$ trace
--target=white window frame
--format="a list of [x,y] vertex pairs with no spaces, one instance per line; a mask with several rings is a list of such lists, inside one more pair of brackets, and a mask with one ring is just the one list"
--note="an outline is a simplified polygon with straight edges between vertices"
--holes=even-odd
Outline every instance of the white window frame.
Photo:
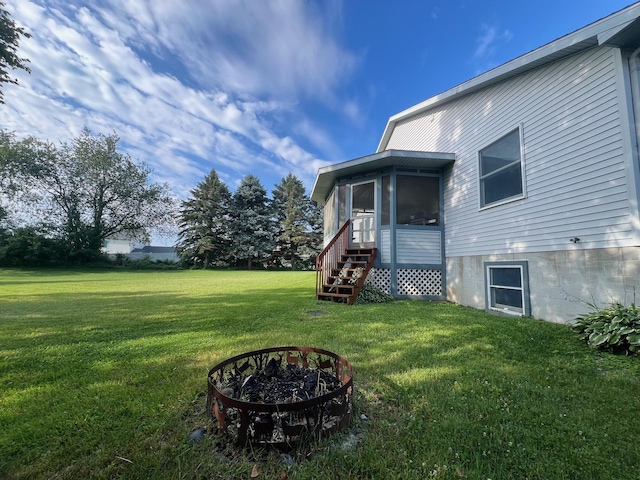
[[[498,312],[509,315],[516,316],[530,316],[530,301],[528,275],[528,261],[504,261],[502,262],[484,262],[485,274],[485,290],[486,310],[490,312]],[[515,287],[507,285],[491,284],[491,269],[503,269],[505,268],[514,268],[520,270],[520,287]],[[512,306],[493,303],[493,288],[507,289],[521,292],[522,306],[522,310]]]
[[[524,133],[523,123],[511,129],[478,151],[477,155],[478,159],[477,165],[478,179],[478,200],[479,210],[484,210],[516,201],[521,200],[527,197],[526,183],[525,178],[525,166]],[[482,175],[482,151],[497,143],[517,130],[519,131],[520,160],[519,158],[520,166],[522,193],[520,194],[498,200],[487,204],[484,202],[483,187],[483,180],[484,180],[514,165],[517,161],[514,161],[510,164],[505,166],[486,175]]]

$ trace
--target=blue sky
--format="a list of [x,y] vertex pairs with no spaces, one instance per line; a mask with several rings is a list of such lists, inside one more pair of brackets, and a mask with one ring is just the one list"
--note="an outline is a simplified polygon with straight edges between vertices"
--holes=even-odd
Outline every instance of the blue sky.
[[629,5],[629,0],[452,1],[312,0],[128,0],[115,1],[5,0],[11,16],[34,36],[21,42],[20,55],[31,59],[31,75],[16,71],[20,86],[3,85],[6,105],[0,107],[0,128],[57,142],[71,140],[86,126],[94,132],[119,133],[122,150],[153,168],[154,181],[167,182],[176,196],[183,198],[213,167],[233,192],[245,174],[255,174],[268,191],[291,171],[311,189],[318,167],[374,153],[389,117],[477,75]]

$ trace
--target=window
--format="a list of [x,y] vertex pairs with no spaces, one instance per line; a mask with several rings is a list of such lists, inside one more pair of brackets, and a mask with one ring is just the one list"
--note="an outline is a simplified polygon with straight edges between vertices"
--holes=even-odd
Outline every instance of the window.
[[396,224],[401,225],[422,225],[435,226],[439,225],[440,207],[439,178],[435,177],[420,176],[398,175],[396,178]]
[[488,310],[498,311],[513,315],[528,316],[530,310],[528,284],[528,266],[526,261],[519,262],[489,262],[485,263],[486,275],[486,304]]
[[375,193],[375,182],[369,182],[367,183],[357,184],[352,186],[352,217],[362,215],[374,213],[375,203],[374,199]]
[[487,206],[512,199],[522,198],[524,190],[523,185],[520,129],[518,128],[479,152],[480,192],[480,201],[481,207]]

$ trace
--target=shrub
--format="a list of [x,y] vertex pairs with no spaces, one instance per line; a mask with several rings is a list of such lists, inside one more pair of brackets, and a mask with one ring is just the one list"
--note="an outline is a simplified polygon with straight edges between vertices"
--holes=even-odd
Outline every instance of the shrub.
[[600,310],[595,310],[587,314],[578,317],[577,322],[573,327],[591,347],[616,353],[635,354],[640,351],[640,309],[633,304],[626,306],[618,302],[614,302],[609,306]]
[[179,269],[179,264],[170,260],[155,260],[149,255],[145,255],[143,258],[136,260],[131,261],[128,265],[130,269],[139,270],[175,270]]
[[383,303],[395,300],[395,298],[390,294],[384,292],[370,284],[365,284],[362,288],[356,300],[355,304],[378,303]]

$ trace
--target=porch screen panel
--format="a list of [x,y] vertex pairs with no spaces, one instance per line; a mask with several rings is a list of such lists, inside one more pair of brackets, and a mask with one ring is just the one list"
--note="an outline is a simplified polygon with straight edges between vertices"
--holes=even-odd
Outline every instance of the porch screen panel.
[[396,235],[397,263],[402,264],[417,264],[442,265],[442,255],[441,232],[430,230],[415,230],[397,230]]
[[396,176],[396,223],[399,225],[412,225],[435,226],[439,225],[440,198],[439,189],[439,178],[435,177],[401,175]]
[[336,214],[335,201],[335,189],[328,198],[324,206],[324,233],[325,245],[337,232]]
[[337,191],[338,189],[338,214],[339,228],[346,222],[347,218],[346,202],[347,194],[347,185],[339,185]]
[[382,184],[381,219],[381,225],[390,225],[391,195],[391,187],[390,176],[387,175],[382,177]]

